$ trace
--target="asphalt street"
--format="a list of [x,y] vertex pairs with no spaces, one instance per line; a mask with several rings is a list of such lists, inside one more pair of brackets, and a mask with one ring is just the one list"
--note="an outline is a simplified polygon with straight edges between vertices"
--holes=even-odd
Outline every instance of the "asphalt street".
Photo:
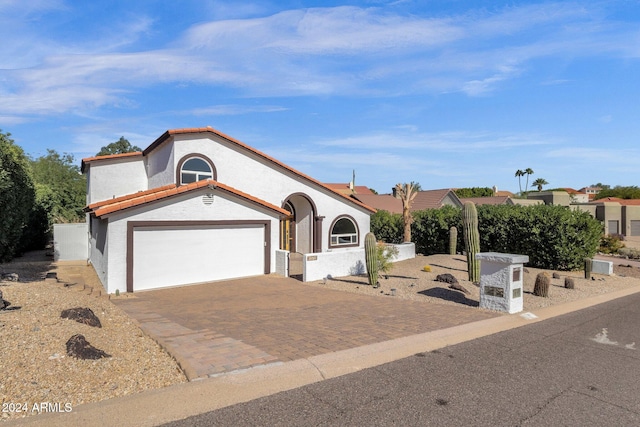
[[640,426],[640,293],[537,323],[434,351],[416,354],[411,357],[351,374],[173,422],[164,426],[509,426]]

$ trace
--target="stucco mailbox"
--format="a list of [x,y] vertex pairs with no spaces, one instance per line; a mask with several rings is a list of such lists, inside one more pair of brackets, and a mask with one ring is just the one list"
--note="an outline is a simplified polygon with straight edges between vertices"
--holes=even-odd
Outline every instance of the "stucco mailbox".
[[480,307],[500,311],[511,313],[516,313],[523,310],[523,291],[524,269],[523,264],[529,262],[529,257],[525,255],[508,254],[491,252],[476,254],[476,259],[480,260],[481,264],[480,297]]

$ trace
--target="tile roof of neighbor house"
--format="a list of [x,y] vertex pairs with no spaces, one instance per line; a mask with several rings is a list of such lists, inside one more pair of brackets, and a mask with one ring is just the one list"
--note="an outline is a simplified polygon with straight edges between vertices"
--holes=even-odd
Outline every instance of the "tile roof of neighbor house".
[[608,197],[600,199],[599,199],[588,202],[594,204],[608,202],[616,202],[623,206],[640,206],[640,199],[624,199],[613,197]]
[[588,194],[585,192],[580,190],[576,190],[572,188],[564,188],[565,191],[569,194]]
[[221,190],[229,194],[239,197],[286,216],[291,214],[284,209],[253,196],[211,179],[210,179],[179,186],[173,184],[161,187],[151,190],[143,191],[99,202],[89,205],[86,210],[93,213],[97,217],[101,217],[105,215],[117,212],[167,198],[173,196],[208,187],[212,189]]
[[437,190],[433,190],[419,191],[416,196],[412,204],[411,211],[414,211],[428,209],[436,209],[442,207],[444,199],[448,196],[452,197],[455,200],[459,201],[459,199],[452,189],[439,189]]
[[350,195],[353,194],[375,194],[368,187],[364,186],[354,186],[352,191],[349,183],[324,183],[325,186],[329,188],[342,194]]
[[387,211],[391,213],[402,213],[402,204],[401,200],[396,198],[389,194],[378,195],[374,194],[356,194],[351,197],[356,198],[367,205],[372,207],[378,210],[383,210]]
[[471,201],[478,206],[485,205],[495,205],[512,204],[510,197],[506,196],[489,196],[485,197],[459,198],[462,203],[467,201]]
[[168,130],[153,142],[145,149],[141,152],[131,153],[127,153],[119,155],[103,156],[99,156],[83,159],[81,169],[84,172],[86,164],[97,161],[109,159],[139,155],[145,156],[171,137],[175,135],[195,133],[210,133],[218,136],[233,144],[249,151],[268,161],[281,167],[333,193],[338,195],[355,204],[371,212],[375,212],[375,209],[359,201],[332,189],[315,179],[294,169],[266,154],[209,126],[201,128],[189,128]]
[[513,197],[515,196],[515,194],[509,191],[504,190],[500,191],[500,190],[495,193],[495,196],[500,197],[502,196]]
[[[443,206],[444,199],[449,196],[458,201],[460,200],[451,189],[443,189],[439,190],[434,190],[418,191],[414,200],[410,210],[415,211],[427,209],[437,209]],[[401,200],[396,198],[392,195],[388,194],[378,195],[358,195],[351,195],[366,204],[380,210],[385,210],[392,213],[402,213],[402,204]]]

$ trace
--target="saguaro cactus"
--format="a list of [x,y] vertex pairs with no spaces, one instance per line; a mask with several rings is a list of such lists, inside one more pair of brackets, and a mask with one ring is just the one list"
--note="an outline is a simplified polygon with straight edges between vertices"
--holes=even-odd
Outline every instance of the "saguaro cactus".
[[452,226],[449,231],[449,254],[451,255],[455,255],[457,251],[457,228],[454,226]]
[[585,279],[591,279],[592,263],[592,259],[590,258],[585,258],[584,261],[584,275]]
[[469,201],[464,203],[463,210],[463,233],[467,258],[469,280],[473,283],[478,283],[480,280],[480,263],[475,256],[480,251],[479,242],[479,236],[477,210],[475,204]]
[[368,277],[370,286],[377,287],[378,281],[378,270],[379,266],[375,235],[370,232],[365,235],[365,258]]

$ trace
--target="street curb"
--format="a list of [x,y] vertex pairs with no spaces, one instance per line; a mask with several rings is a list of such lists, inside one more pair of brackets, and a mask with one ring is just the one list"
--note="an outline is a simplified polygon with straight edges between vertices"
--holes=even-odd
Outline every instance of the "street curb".
[[300,387],[327,379],[333,378],[408,357],[417,353],[430,351],[534,323],[627,296],[640,292],[640,286],[629,288],[559,305],[539,309],[532,313],[524,313],[502,316],[435,331],[293,361],[285,363],[256,367],[215,377],[93,403],[82,405],[65,414],[43,414],[9,422],[3,425],[12,426],[23,425],[61,427],[72,425],[131,426],[153,426],[177,420]]

